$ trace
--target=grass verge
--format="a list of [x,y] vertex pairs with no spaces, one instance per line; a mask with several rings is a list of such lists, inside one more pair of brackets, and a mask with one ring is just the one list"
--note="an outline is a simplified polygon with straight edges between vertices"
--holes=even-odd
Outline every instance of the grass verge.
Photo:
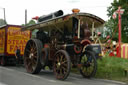
[[[128,83],[128,71],[126,76],[125,71],[125,69],[128,69],[128,59],[124,59],[115,57],[108,57],[108,55],[107,55],[101,59],[98,59],[97,61],[98,67],[97,68],[97,72],[95,78],[106,79],[120,81]],[[79,74],[79,73],[78,69],[74,68],[72,68],[72,72],[75,73]]]
[[108,79],[122,81],[128,83],[128,72],[126,75],[125,70],[126,69],[128,69],[128,60],[126,59],[119,58],[115,57],[103,57],[101,60],[97,60],[98,66],[97,73],[96,74],[96,78],[99,78]]

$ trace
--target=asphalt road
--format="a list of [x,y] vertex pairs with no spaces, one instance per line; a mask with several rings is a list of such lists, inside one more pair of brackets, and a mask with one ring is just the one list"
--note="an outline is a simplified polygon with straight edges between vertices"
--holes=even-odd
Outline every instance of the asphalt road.
[[27,73],[26,72],[25,68],[21,67],[14,67],[10,66],[6,67],[1,67],[0,65],[0,85],[127,85],[127,84],[120,82],[108,80],[100,79],[86,79],[81,76],[82,75],[70,74],[67,80],[63,81],[57,80],[54,75],[52,71],[41,71],[38,75],[34,75]]

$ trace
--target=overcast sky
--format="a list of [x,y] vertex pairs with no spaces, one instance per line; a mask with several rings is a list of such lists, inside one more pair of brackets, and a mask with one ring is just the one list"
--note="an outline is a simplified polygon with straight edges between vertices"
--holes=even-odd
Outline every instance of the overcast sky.
[[5,8],[6,12],[6,19],[8,24],[11,24],[20,25],[25,23],[25,9],[27,9],[28,13],[28,18],[27,16],[28,21],[31,20],[32,17],[37,16],[46,15],[50,13],[61,9],[62,10],[64,11],[64,14],[69,14],[73,12],[71,11],[73,8],[77,8],[80,9],[81,12],[85,12],[94,14],[100,17],[105,20],[107,20],[108,19],[107,14],[107,7],[110,6],[113,1],[114,0],[0,0],[0,18],[3,18],[4,16],[3,9],[1,8]]

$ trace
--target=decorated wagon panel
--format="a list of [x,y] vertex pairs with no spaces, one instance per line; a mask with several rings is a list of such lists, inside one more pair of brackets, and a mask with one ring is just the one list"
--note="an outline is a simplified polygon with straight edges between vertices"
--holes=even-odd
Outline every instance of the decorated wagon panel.
[[3,29],[0,29],[0,55],[3,54],[4,54],[5,47],[4,49],[5,43],[5,28],[1,28]]
[[21,55],[23,55],[25,44],[26,46],[26,42],[30,39],[30,31],[26,31],[22,32],[20,31],[21,27],[17,26],[9,26],[7,30],[7,47],[6,51],[7,49],[7,54],[15,54],[15,52],[17,48],[18,47],[19,47],[21,51]]
[[128,44],[122,44],[121,47],[121,58],[128,59]]

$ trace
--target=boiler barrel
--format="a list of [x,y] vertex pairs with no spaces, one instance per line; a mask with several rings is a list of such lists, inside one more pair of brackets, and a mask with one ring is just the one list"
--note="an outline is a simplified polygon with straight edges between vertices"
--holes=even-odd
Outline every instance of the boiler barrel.
[[63,11],[62,10],[58,10],[60,11],[57,11],[48,15],[46,15],[39,17],[38,22],[41,22],[47,20],[52,19],[56,17],[58,17],[62,15],[63,15]]

